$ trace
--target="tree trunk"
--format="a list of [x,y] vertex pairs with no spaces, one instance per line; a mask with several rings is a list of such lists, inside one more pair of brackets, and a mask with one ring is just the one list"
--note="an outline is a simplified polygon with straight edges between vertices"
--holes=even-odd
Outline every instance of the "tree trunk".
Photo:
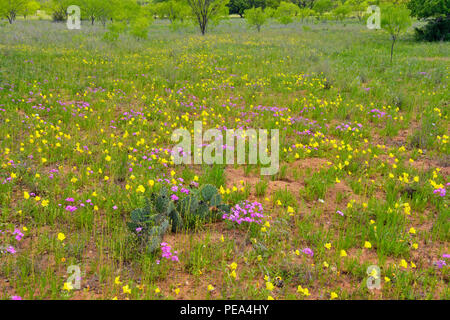
[[394,36],[392,36],[392,40],[391,51],[390,60],[392,65],[393,58],[393,54],[394,46],[396,39],[396,37]]
[[207,21],[205,17],[203,17],[200,24],[200,27],[202,35],[205,35],[207,26]]

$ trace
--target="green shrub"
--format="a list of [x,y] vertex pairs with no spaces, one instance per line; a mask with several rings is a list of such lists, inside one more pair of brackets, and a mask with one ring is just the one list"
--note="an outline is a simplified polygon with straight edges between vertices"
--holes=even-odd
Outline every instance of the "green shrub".
[[130,28],[130,34],[139,39],[146,39],[148,36],[148,30],[150,26],[151,23],[149,19],[145,17],[139,17],[132,22]]
[[108,31],[105,33],[103,38],[108,41],[112,41],[110,42],[116,41],[119,37],[120,33],[122,33],[125,31],[126,27],[125,23],[121,22],[115,22],[113,23],[108,25],[108,28],[107,26]]
[[450,17],[439,17],[435,19],[428,20],[428,23],[424,26],[420,28],[415,28],[416,39],[423,41],[450,41]]

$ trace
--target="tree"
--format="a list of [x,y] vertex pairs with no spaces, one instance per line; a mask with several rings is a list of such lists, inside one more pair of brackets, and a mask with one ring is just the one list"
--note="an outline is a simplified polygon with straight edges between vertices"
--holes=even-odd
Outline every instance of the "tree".
[[38,1],[31,0],[30,2],[29,0],[20,12],[24,17],[25,18],[31,14],[35,14],[40,7],[40,3],[36,2]]
[[120,35],[120,34],[125,32],[127,26],[124,22],[114,21],[114,22],[110,24],[109,23],[107,27],[108,31],[104,34],[103,38],[108,41],[113,42],[117,41]]
[[441,17],[450,15],[450,2],[447,0],[409,0],[408,7],[411,11],[411,15],[423,19],[433,17]]
[[54,21],[63,21],[67,19],[67,8],[71,5],[79,5],[80,3],[76,1],[70,0],[51,0],[51,2],[45,4],[45,8],[50,10],[52,17]]
[[250,1],[246,0],[230,0],[230,1],[228,5],[230,14],[237,14],[242,18],[244,15],[244,11],[250,8],[251,8],[250,3]]
[[100,20],[104,26],[107,19],[111,17],[112,13],[112,7],[110,1],[106,0],[81,0],[80,6],[82,13],[82,17],[90,19],[92,26],[96,20]]
[[255,7],[256,8],[260,7],[264,9],[268,7],[277,7],[279,4],[279,0],[230,0],[229,4],[228,5],[230,14],[237,14],[241,16],[241,18],[244,17],[244,11],[251,8]]
[[322,17],[324,13],[331,10],[333,5],[332,1],[330,0],[317,0],[315,3],[314,1],[313,10],[319,14],[319,17]]
[[363,18],[366,14],[366,10],[369,5],[367,1],[363,0],[347,0],[345,4],[349,6],[351,9],[351,11],[355,13],[359,21],[362,22]]
[[198,23],[202,36],[207,32],[207,28],[208,24],[211,20],[216,21],[228,15],[228,9],[227,5],[229,0],[187,0],[188,5],[191,7],[194,18]]
[[381,7],[381,25],[382,29],[386,30],[390,35],[392,40],[391,49],[391,62],[392,64],[393,52],[395,43],[401,33],[405,31],[412,23],[410,15],[411,11],[402,5],[397,5],[389,4]]
[[345,4],[339,4],[332,12],[336,19],[341,21],[345,19],[350,13],[351,12],[351,8],[349,5]]
[[266,23],[268,19],[268,15],[263,11],[264,10],[260,7],[256,8],[253,8],[245,10],[245,20],[246,18],[248,24],[251,25],[256,26],[256,27],[259,33],[262,25]]
[[412,0],[408,3],[408,7],[411,11],[412,16],[414,16],[427,22],[423,28],[415,28],[417,38],[421,40],[434,41],[450,41],[450,0]]
[[298,16],[301,20],[303,23],[303,20],[314,15],[314,11],[311,9],[307,7],[304,7],[299,10]]
[[190,8],[185,2],[174,0],[167,1],[156,4],[155,8],[155,12],[157,13],[160,18],[167,18],[172,23],[179,21],[183,22],[184,19],[188,16],[190,12]]
[[148,35],[148,30],[152,21],[148,19],[148,18],[144,16],[140,16],[135,19],[131,22],[130,29],[130,34],[137,38],[138,39],[146,39]]
[[18,14],[23,11],[27,4],[28,0],[0,0],[0,15],[7,18],[10,24],[12,24],[16,18],[17,14]]
[[314,4],[315,0],[291,0],[291,2],[295,4],[300,8],[305,8],[312,9],[312,8]]
[[104,0],[110,2],[113,9],[111,15],[111,19],[128,23],[137,17],[141,16],[141,7],[136,0]]
[[294,17],[298,14],[299,14],[300,8],[296,5],[294,3],[281,1],[280,6],[276,9],[275,16],[280,23],[284,24],[288,24],[293,22]]

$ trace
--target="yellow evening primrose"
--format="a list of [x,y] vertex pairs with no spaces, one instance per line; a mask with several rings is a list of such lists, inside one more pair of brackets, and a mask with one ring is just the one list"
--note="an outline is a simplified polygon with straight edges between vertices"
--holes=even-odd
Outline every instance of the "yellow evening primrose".
[[68,292],[72,290],[73,288],[73,286],[71,282],[65,282],[63,288],[63,290],[67,290]]
[[66,237],[65,237],[64,233],[58,233],[57,237],[59,241],[63,241]]
[[310,294],[308,288],[304,288],[303,290],[303,294],[306,296],[310,296]]
[[406,269],[408,266],[407,262],[403,259],[400,261],[400,266]]
[[371,243],[367,241],[365,241],[364,246],[364,247],[368,249],[372,247]]
[[123,293],[130,294],[131,294],[131,288],[130,290],[129,285],[126,285],[122,287]]

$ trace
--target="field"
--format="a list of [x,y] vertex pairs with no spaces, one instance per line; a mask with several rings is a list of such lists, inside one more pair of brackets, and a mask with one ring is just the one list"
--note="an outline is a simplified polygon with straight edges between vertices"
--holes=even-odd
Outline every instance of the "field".
[[[156,21],[150,28],[148,40],[138,40],[125,34],[115,43],[103,40],[103,26],[83,24],[81,30],[67,30],[66,25],[44,21],[21,21],[0,27],[0,259],[0,298],[35,299],[449,299],[449,172],[449,44],[415,42],[411,30],[397,42],[390,64],[390,38],[384,31],[370,30],[355,21],[264,26],[260,33],[246,27],[242,19],[229,19],[202,37],[194,26],[172,31],[166,22]],[[163,252],[150,253],[141,247],[127,227],[132,210],[143,207],[150,194],[168,185],[178,197],[209,183],[216,186],[231,207],[245,200],[262,207],[263,221],[238,223],[224,219],[196,225],[181,232],[164,234]],[[261,176],[259,165],[172,165],[170,134],[179,127],[193,129],[193,121],[202,121],[203,127],[280,129],[280,169],[275,176]],[[79,267],[79,290],[70,284]],[[378,288],[368,288],[368,278],[380,283]]]

